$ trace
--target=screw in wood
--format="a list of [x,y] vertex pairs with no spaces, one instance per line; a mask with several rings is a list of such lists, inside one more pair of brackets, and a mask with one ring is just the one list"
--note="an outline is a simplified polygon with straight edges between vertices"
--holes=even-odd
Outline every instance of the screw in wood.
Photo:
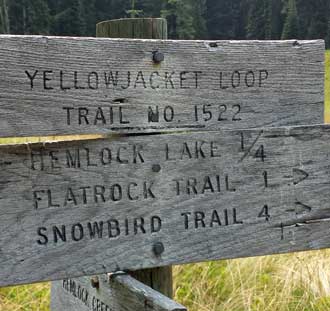
[[159,173],[161,170],[161,166],[158,164],[154,164],[152,167],[152,171],[156,173]]
[[157,256],[159,256],[165,251],[165,247],[164,247],[163,243],[159,242],[154,244],[152,249],[154,254]]
[[154,63],[158,63],[158,64],[165,60],[164,54],[158,51],[154,51],[153,54],[153,59]]
[[99,284],[100,286],[99,279],[97,276],[95,276],[91,278],[91,286],[96,289],[99,289]]

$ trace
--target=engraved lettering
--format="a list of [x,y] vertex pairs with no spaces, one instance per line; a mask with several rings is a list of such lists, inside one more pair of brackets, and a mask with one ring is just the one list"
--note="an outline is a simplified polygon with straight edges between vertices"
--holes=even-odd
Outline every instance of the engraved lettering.
[[241,76],[239,71],[234,71],[231,77],[231,83],[233,88],[236,88],[240,86],[241,80]]
[[148,109],[148,123],[157,122],[159,122],[159,108],[160,107],[156,106],[154,111],[153,107],[149,106]]
[[60,74],[60,89],[64,91],[69,90],[72,88],[68,86],[65,86],[64,81],[64,73],[61,69]]
[[62,242],[66,242],[67,241],[66,236],[66,229],[65,225],[62,225],[61,228],[57,227],[58,226],[53,226],[53,239],[55,244],[59,242],[60,239]]
[[72,225],[71,236],[72,236],[72,240],[77,242],[82,240],[84,237],[84,231],[83,226],[79,223]]
[[39,201],[42,201],[42,199],[39,195],[39,193],[45,194],[44,193],[46,192],[43,190],[39,190],[41,191],[33,191],[34,205],[35,209],[38,209],[39,205],[38,204]]
[[142,71],[139,71],[136,78],[134,86],[134,88],[137,88],[138,84],[143,84],[141,85],[145,88],[147,88],[147,87],[144,76]]
[[152,89],[159,89],[160,87],[159,83],[157,84],[155,84],[154,79],[156,75],[159,78],[160,77],[159,72],[156,71],[154,72],[150,75],[150,85]]
[[75,109],[71,107],[64,107],[61,109],[66,110],[67,116],[67,125],[71,125],[71,111]]
[[80,151],[79,149],[75,149],[74,151],[74,155],[73,156],[70,150],[66,150],[66,164],[67,168],[79,168],[81,167],[80,158]]
[[187,74],[190,72],[184,71],[182,72],[180,72],[180,88],[183,89],[187,89],[191,88],[188,86],[184,86],[184,83],[183,82],[187,80],[186,75]]
[[78,72],[76,70],[74,73],[74,88],[78,90],[79,90],[85,89],[86,88],[80,85],[79,84]]
[[52,78],[48,77],[53,74],[53,71],[44,71],[43,74],[43,81],[44,89],[47,90],[53,90],[53,87],[49,86],[48,83],[50,81],[52,81]]
[[255,85],[255,76],[253,71],[248,71],[245,76],[245,83],[247,87],[254,87]]
[[204,211],[186,212],[181,213],[181,217],[183,217],[183,225],[185,230],[197,229],[210,228],[231,226],[238,225],[242,225],[243,221],[239,220],[238,213],[237,209],[234,208],[230,210],[226,209],[222,210],[214,210],[207,212]]
[[79,114],[78,112],[79,116],[79,125],[82,125],[83,123],[83,119],[85,123],[84,124],[88,125],[89,123],[88,117],[89,111],[89,109],[85,108],[80,107],[82,108],[78,108]]
[[90,237],[92,240],[96,238],[97,236],[100,239],[102,239],[103,235],[103,221],[99,221],[101,222],[88,223],[87,226],[89,233]]
[[47,234],[46,236],[43,232],[47,231],[47,228],[43,227],[40,228],[39,227],[37,231],[38,235],[43,239],[38,239],[37,242],[39,245],[46,245],[48,243],[48,239]]
[[259,87],[262,87],[264,80],[265,82],[268,78],[269,74],[267,70],[260,70],[259,73]]
[[168,84],[170,84],[170,86],[173,90],[175,88],[174,85],[172,78],[173,75],[175,75],[175,72],[169,73],[170,72],[165,72],[165,88],[168,89]]
[[114,219],[112,219],[108,221],[108,234],[109,238],[117,238],[121,233],[118,220]]
[[88,83],[89,89],[96,90],[99,88],[99,77],[97,72],[92,72],[88,74]]
[[37,234],[38,238],[36,241],[37,244],[45,246],[51,243],[56,244],[61,243],[78,242],[83,240],[110,239],[120,238],[122,236],[145,234],[152,234],[159,233],[162,229],[162,220],[158,215],[154,215],[149,218],[139,217],[131,219],[127,218],[123,219],[119,219],[111,218],[107,220],[100,220],[96,222],[78,223],[71,225],[58,225],[54,226],[49,230],[45,227],[41,227],[37,229]]
[[129,70],[127,73],[127,85],[125,86],[121,86],[124,90],[129,88],[131,84],[131,74]]
[[151,216],[151,233],[157,233],[161,231],[162,226],[162,222],[161,218],[157,216],[153,216],[152,218]]
[[100,124],[105,125],[107,124],[106,119],[104,115],[103,111],[101,107],[98,107],[97,110],[94,122],[94,125],[97,125],[99,122],[100,120]]
[[36,71],[31,75],[29,72],[29,71],[26,70],[25,72],[30,81],[31,89],[31,91],[34,87],[34,80],[36,77],[38,73],[38,70],[34,70]]
[[113,87],[117,87],[118,85],[118,79],[119,73],[120,72],[116,71],[114,76],[112,71],[110,71],[109,74],[109,76],[105,71],[104,75],[106,87],[108,89],[110,85],[110,83]]

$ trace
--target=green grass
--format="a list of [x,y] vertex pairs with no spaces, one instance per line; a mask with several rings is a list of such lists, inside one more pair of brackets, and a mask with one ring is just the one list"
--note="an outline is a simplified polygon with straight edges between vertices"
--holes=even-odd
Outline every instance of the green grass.
[[175,278],[176,298],[191,311],[243,311],[250,310],[287,311],[291,310],[304,311],[330,311],[330,268],[328,264],[330,256],[330,250],[304,253],[272,256],[215,262],[177,267],[175,271]]
[[[330,311],[330,250],[293,254],[215,262],[175,267],[174,272],[176,300],[188,307],[190,311],[297,311]],[[0,289],[0,311],[49,311],[50,289],[49,283]],[[326,80],[325,90],[326,94],[325,115],[326,122],[330,123],[330,52],[326,52]]]
[[49,308],[50,302],[50,286],[48,283],[31,285],[12,287],[4,288],[0,289],[0,311],[47,311],[51,309]]

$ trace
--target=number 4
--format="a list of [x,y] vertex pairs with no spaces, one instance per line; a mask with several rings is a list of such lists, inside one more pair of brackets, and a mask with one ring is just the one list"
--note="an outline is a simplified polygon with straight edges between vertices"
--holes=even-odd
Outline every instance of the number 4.
[[260,218],[265,218],[267,222],[268,221],[269,221],[270,218],[269,209],[268,205],[264,205],[264,206],[260,212],[258,216]]
[[264,149],[264,147],[265,146],[261,145],[258,150],[257,150],[255,154],[255,158],[260,158],[262,161],[263,163],[266,157]]

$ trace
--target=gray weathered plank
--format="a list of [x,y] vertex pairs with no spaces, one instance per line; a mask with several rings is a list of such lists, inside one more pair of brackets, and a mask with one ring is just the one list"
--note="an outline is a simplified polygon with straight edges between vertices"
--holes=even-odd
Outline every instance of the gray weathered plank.
[[66,279],[62,281],[53,282],[51,293],[51,311],[86,311],[90,310],[119,311],[186,311],[186,308],[142,283],[128,275],[103,275],[96,277],[99,281],[98,288],[94,288],[91,284],[91,277],[84,277],[76,279]]
[[[32,136],[63,134],[106,134],[112,132],[153,132],[177,129],[195,129],[204,130],[250,128],[290,125],[319,124],[323,122],[324,80],[324,41],[181,41],[90,38],[66,38],[35,36],[0,36],[0,117],[0,136]],[[165,60],[157,65],[152,60],[154,51],[163,52]]]
[[83,276],[122,270],[135,270],[183,263],[279,253],[330,247],[330,235],[329,182],[330,126],[301,127],[198,133],[185,133],[123,137],[118,136],[108,140],[8,147],[0,147],[1,170],[0,175],[0,206],[1,212],[0,265],[7,268],[0,270],[0,284],[5,285]]

